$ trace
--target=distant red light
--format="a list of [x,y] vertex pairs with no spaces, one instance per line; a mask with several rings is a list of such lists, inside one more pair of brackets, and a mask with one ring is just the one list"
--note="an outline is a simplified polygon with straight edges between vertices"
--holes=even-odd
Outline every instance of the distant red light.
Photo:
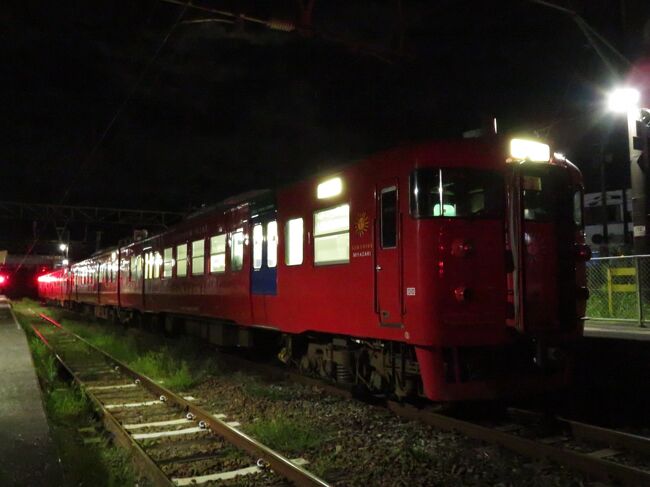
[[8,281],[8,277],[4,275],[0,275],[0,285],[6,284],[5,283]]

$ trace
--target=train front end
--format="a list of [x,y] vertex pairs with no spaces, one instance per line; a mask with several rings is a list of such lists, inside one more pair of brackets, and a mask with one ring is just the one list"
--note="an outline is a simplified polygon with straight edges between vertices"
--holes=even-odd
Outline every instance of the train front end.
[[[582,332],[587,297],[585,263],[591,255],[584,242],[583,221],[583,186],[580,171],[562,156],[552,154],[549,145],[533,140],[517,139],[498,141],[498,149],[486,149],[480,157],[492,158],[489,163],[463,164],[464,155],[451,167],[420,167],[412,174],[410,184],[410,212],[417,225],[419,272],[413,278],[429,287],[430,302],[423,303],[421,318],[429,317],[426,337],[434,346],[416,347],[424,394],[436,401],[453,401],[526,395],[560,389],[570,383],[574,347]],[[425,269],[433,269],[432,278]]]

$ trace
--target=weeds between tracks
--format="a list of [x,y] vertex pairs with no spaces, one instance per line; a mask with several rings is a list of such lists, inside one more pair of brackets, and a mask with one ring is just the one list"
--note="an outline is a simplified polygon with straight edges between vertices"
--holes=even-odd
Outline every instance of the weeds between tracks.
[[[28,340],[41,389],[50,431],[64,472],[64,487],[86,485],[114,487],[130,485],[135,485],[137,480],[128,455],[124,450],[113,445],[95,429],[97,425],[90,402],[82,391],[59,375],[58,362],[41,340],[31,335],[27,324],[31,319],[19,305],[13,308],[29,336]],[[96,431],[93,444],[83,442],[89,438],[81,434],[80,430]]]

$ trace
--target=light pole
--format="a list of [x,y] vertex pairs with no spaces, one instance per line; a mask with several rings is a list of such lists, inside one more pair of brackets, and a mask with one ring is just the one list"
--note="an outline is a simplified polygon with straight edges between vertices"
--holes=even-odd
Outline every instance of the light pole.
[[68,257],[69,251],[69,247],[68,245],[64,243],[60,243],[59,246],[59,250],[63,253],[64,257],[62,261],[62,265],[65,267],[67,266],[69,262]]
[[[607,99],[607,106],[610,111],[626,115],[628,142],[628,156],[630,164],[630,172],[632,200],[633,242],[634,254],[647,254],[648,248],[646,234],[648,211],[646,193],[648,183],[645,169],[640,164],[641,151],[634,148],[634,140],[637,136],[637,122],[640,118],[640,109],[639,104],[641,96],[639,91],[632,87],[619,87],[610,92]],[[626,227],[623,232],[628,232]]]

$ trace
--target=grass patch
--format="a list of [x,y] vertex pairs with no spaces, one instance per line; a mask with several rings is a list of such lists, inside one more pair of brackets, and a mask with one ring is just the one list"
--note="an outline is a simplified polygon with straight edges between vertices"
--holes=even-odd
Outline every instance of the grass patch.
[[29,346],[31,350],[37,374],[42,383],[49,384],[56,381],[58,374],[58,362],[54,356],[50,352],[46,345],[38,338],[33,337],[29,339]]
[[69,487],[87,485],[113,487],[138,484],[138,479],[132,467],[130,455],[122,449],[114,446],[107,440],[91,445],[85,444],[78,429],[91,426],[96,427],[90,402],[86,395],[78,388],[60,379],[58,362],[49,349],[40,339],[33,335],[26,323],[37,323],[36,319],[28,312],[28,308],[40,309],[36,303],[23,300],[14,307],[28,334],[28,342],[42,390],[44,404],[51,433],[64,473],[62,487]]
[[272,418],[274,419],[260,421],[251,425],[246,428],[249,433],[264,444],[272,448],[283,452],[286,454],[301,453],[316,448],[326,440],[326,435],[311,424],[304,422],[300,422],[286,418]]
[[149,351],[138,357],[133,361],[128,364],[135,369],[135,370],[155,380],[163,380],[165,386],[174,390],[186,389],[194,385],[195,380],[186,361],[175,359],[166,347],[159,351]]
[[68,420],[81,416],[86,413],[90,414],[91,408],[87,398],[83,392],[76,388],[64,386],[60,386],[51,390],[47,396],[47,407],[52,416],[61,420]]

